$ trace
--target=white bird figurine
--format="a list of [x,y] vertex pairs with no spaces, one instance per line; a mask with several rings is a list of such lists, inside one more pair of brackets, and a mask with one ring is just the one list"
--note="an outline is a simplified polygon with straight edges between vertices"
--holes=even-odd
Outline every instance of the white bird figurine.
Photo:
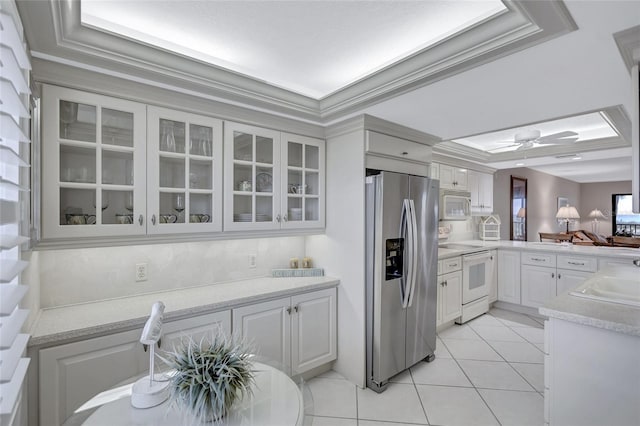
[[145,324],[140,340],[141,343],[152,346],[158,342],[162,335],[163,317],[165,306],[162,302],[158,301],[152,307],[151,315]]

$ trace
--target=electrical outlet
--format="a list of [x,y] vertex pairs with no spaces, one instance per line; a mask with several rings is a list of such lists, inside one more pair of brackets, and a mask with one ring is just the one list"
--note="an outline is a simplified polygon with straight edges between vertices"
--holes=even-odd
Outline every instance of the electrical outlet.
[[135,267],[135,280],[136,282],[147,281],[147,263],[137,263]]
[[249,254],[248,257],[249,268],[256,268],[256,254]]

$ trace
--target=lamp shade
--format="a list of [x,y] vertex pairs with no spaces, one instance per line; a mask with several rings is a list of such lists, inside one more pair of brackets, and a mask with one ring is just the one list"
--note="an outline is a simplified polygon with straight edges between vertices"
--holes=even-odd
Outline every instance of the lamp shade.
[[605,215],[598,209],[594,209],[589,213],[588,217],[595,220],[602,219],[606,219]]
[[557,220],[558,219],[578,219],[580,218],[579,214],[577,210],[574,206],[567,205],[567,206],[560,207],[556,215]]
[[522,218],[526,217],[526,208],[523,207],[519,209],[516,215],[517,217]]

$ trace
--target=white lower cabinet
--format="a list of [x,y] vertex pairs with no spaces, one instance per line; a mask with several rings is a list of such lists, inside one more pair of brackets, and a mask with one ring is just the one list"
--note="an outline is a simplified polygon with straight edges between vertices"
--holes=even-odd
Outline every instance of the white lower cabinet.
[[438,261],[438,272],[442,273],[437,276],[438,287],[437,285],[437,317],[436,326],[449,322],[454,320],[462,315],[462,261],[461,257],[456,257]]
[[525,306],[534,307],[540,307],[548,300],[556,296],[556,269],[554,268],[529,265],[521,265],[521,304]]
[[273,363],[283,371],[298,374],[335,360],[337,355],[336,296],[336,288],[327,289],[259,303],[233,309],[233,333],[253,344],[258,354],[264,358],[266,363]]
[[521,287],[520,282],[520,252],[516,251],[508,251],[500,250],[498,253],[498,300],[501,301],[517,304],[521,303],[520,291]]
[[[39,351],[39,421],[41,425],[62,424],[85,402],[97,394],[110,388],[127,379],[147,371],[149,357],[140,341],[141,329],[128,331],[43,349]],[[173,343],[183,336],[190,335],[197,339],[205,333],[209,333],[219,326],[224,332],[229,333],[231,328],[231,316],[229,310],[165,323],[162,348],[171,348]]]
[[556,291],[556,295],[560,295],[569,291],[580,285],[594,273],[590,272],[586,272],[564,269],[557,269]]
[[498,259],[497,250],[491,250],[490,254],[491,254],[489,267],[491,268],[489,275],[489,303],[492,303],[498,300]]

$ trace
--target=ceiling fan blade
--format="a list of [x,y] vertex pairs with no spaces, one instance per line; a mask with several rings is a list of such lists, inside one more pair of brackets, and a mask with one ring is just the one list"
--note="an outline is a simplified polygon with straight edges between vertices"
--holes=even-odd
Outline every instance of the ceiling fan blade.
[[576,140],[578,135],[576,132],[570,131],[562,131],[564,132],[560,132],[543,136],[538,138],[535,142],[542,143],[541,141],[545,141],[549,139],[559,139],[572,137],[576,136]]
[[521,144],[517,144],[511,143],[511,145],[503,146],[491,149],[486,151],[487,152],[494,152],[496,151],[503,150],[516,146],[521,146]]
[[572,137],[572,138],[550,139],[540,140],[536,141],[538,144],[543,145],[550,144],[561,145],[565,145],[572,144],[578,140],[578,137]]

